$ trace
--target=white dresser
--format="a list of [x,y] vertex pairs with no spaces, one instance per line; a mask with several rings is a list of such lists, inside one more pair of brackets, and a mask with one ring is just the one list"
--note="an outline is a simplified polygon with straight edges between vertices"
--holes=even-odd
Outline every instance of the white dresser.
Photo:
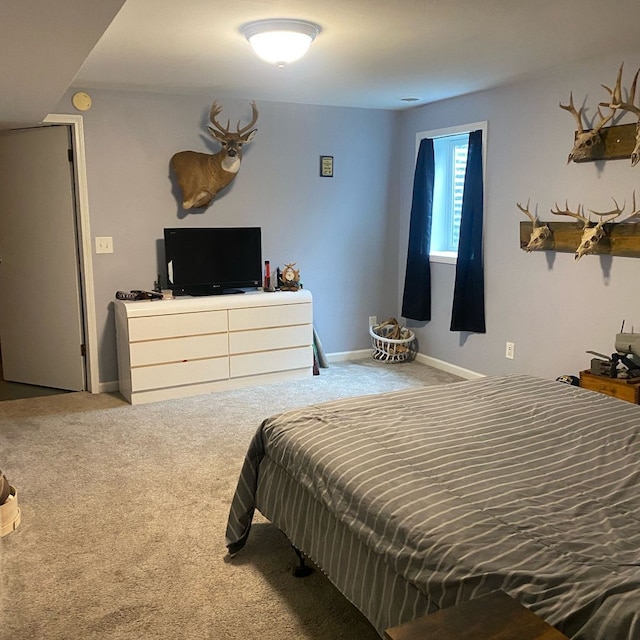
[[240,294],[177,298],[172,300],[144,301],[115,301],[119,381],[120,393],[132,404],[182,397],[264,383],[310,376],[313,371],[313,325],[312,296],[308,290],[294,292],[253,292]]

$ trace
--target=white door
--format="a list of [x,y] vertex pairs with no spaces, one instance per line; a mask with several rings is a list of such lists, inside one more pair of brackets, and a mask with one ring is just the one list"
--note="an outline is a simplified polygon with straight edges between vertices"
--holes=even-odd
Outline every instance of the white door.
[[50,126],[39,128],[0,132],[0,347],[5,380],[69,390],[85,390],[85,365],[82,351],[83,329],[74,192],[73,166],[69,159],[70,133],[67,126]]

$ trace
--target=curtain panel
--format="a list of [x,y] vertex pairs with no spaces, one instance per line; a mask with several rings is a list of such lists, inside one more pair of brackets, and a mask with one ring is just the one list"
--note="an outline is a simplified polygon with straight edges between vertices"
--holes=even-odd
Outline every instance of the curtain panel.
[[414,176],[414,181],[410,221],[408,249],[402,305],[402,317],[425,322],[431,320],[431,282],[429,257],[435,167],[433,139],[426,138],[420,141]]
[[460,232],[455,281],[451,323],[450,330],[486,333],[484,291],[483,242],[483,173],[482,130],[470,132],[461,217]]

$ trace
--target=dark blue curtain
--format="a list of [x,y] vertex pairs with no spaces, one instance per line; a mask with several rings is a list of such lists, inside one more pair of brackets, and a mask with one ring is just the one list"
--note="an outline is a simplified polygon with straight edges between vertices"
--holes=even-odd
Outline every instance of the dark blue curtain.
[[483,197],[482,130],[470,132],[462,209],[451,324],[450,330],[485,333],[484,275],[482,246],[483,228]]
[[423,321],[431,320],[431,291],[429,254],[433,197],[434,173],[435,169],[433,140],[426,138],[421,141],[419,148],[414,177],[413,195],[410,222],[408,250],[402,306],[402,317]]

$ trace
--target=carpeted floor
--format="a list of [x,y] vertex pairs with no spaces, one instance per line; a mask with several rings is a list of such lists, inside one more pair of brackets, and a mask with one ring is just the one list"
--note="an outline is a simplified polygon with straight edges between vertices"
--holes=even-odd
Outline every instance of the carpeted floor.
[[310,379],[130,407],[116,394],[73,393],[0,403],[0,467],[17,491],[23,519],[17,530],[0,539],[0,640],[150,640],[154,639],[267,640],[375,640],[380,636],[319,572],[302,580],[290,574],[297,561],[284,536],[262,517],[257,520],[246,548],[231,561],[225,552],[224,533],[230,501],[248,443],[263,417],[291,408],[339,398],[457,380],[454,376],[414,363],[386,365],[366,360],[334,364]]

